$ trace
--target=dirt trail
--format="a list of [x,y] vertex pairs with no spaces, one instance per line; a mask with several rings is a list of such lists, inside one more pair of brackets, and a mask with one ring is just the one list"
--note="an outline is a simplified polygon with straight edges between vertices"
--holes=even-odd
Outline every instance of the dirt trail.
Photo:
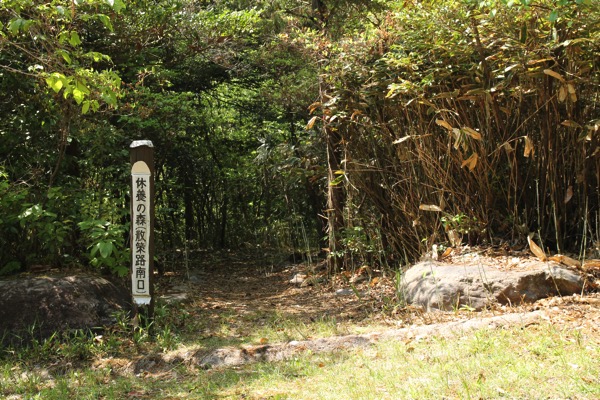
[[[161,280],[159,292],[169,300],[182,295],[210,317],[226,314],[241,316],[263,312],[280,314],[286,317],[292,316],[308,322],[325,317],[364,326],[375,324],[388,327],[382,332],[319,339],[296,342],[227,347],[223,348],[177,351],[161,356],[163,361],[152,365],[169,365],[175,360],[204,368],[245,364],[249,362],[282,360],[302,350],[322,351],[368,345],[382,337],[403,338],[417,335],[435,335],[460,332],[484,327],[493,328],[515,324],[530,324],[545,320],[563,326],[567,325],[577,329],[584,327],[600,334],[600,296],[596,294],[551,298],[518,307],[500,307],[480,312],[465,311],[424,313],[415,308],[398,306],[392,278],[378,271],[362,270],[355,274],[342,274],[334,280],[324,280],[319,272],[319,264],[294,263],[226,253],[212,253],[195,259],[188,273],[176,275],[168,272]],[[309,285],[297,283],[292,278],[301,276],[313,282]],[[138,364],[135,370],[144,369],[144,358]],[[487,262],[498,262],[493,257]]]
[[[382,289],[384,281],[389,285],[392,280],[377,278],[382,285],[354,285],[361,290],[356,293],[339,279],[332,282],[322,279],[322,264],[316,263],[312,264],[289,261],[274,261],[268,258],[258,259],[237,254],[221,253],[211,255],[210,259],[196,259],[187,273],[171,277],[168,273],[162,280],[162,293],[168,297],[175,297],[185,291],[205,310],[214,310],[218,312],[231,311],[241,315],[260,311],[277,312],[298,317],[308,321],[328,316],[344,320],[348,319],[361,320],[378,310],[377,300],[381,301],[384,291],[375,289]],[[297,274],[306,275],[308,281],[303,284],[290,282]],[[337,294],[336,290],[344,288],[348,289]]]

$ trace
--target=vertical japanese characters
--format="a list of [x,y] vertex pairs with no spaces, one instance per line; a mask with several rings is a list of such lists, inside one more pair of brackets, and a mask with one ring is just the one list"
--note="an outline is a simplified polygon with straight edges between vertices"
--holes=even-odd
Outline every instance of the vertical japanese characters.
[[149,304],[150,300],[150,254],[149,250],[150,228],[150,171],[146,163],[142,161],[137,161],[132,168],[132,229],[133,233],[132,238],[132,261],[133,265],[132,278],[132,290],[134,301],[138,304]]

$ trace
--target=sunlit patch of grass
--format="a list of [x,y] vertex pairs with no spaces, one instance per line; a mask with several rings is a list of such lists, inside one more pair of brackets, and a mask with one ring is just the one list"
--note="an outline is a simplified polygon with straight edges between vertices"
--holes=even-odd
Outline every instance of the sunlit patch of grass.
[[256,344],[308,339],[349,333],[331,318],[308,321],[275,312],[255,312],[238,318],[238,324],[227,324],[234,315],[225,315],[210,336],[199,335],[194,342],[176,329],[177,314],[168,312],[156,319],[153,334],[141,329],[135,338],[132,331],[117,327],[100,335],[81,332],[65,337],[56,336],[22,349],[4,349],[0,358],[0,398],[66,399],[120,399],[124,398],[177,399],[245,398],[250,399],[353,399],[522,398],[600,398],[600,339],[596,333],[584,330],[564,329],[547,324],[498,330],[482,330],[450,338],[431,338],[409,341],[385,341],[369,347],[331,353],[304,353],[284,362],[251,364],[235,368],[203,370],[185,361],[174,362],[156,371],[124,369],[143,354],[165,354],[168,350],[190,345],[203,349],[212,349],[224,345]]
[[222,395],[234,398],[236,394],[243,393],[249,398],[268,398],[272,396],[297,399],[341,399],[454,398],[596,398],[600,398],[600,346],[597,340],[577,338],[579,333],[559,330],[549,325],[538,327],[480,332],[460,338],[444,339],[433,338],[417,342],[406,343],[389,341],[370,348],[333,354],[317,355],[306,354],[288,362],[245,367],[258,375],[253,379],[240,382],[241,386],[225,391]]
[[327,317],[316,318],[309,321],[292,315],[286,315],[278,312],[257,314],[252,316],[254,328],[248,332],[247,331],[249,343],[261,343],[288,342],[294,340],[307,340],[324,337],[346,334],[349,332],[339,325],[335,318]]

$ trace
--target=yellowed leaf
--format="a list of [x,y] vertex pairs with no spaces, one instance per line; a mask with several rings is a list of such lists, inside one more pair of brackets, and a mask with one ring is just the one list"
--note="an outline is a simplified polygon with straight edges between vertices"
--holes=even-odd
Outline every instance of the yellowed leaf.
[[438,119],[434,122],[439,125],[445,128],[450,131],[454,130],[453,129],[453,127],[447,122],[443,120],[439,119]]
[[429,211],[441,212],[443,211],[439,206],[435,205],[433,205],[421,204],[419,207],[420,210]]
[[573,188],[571,184],[567,189],[567,190],[565,194],[564,200],[564,204],[566,204],[572,199],[573,195]]
[[446,248],[446,249],[441,256],[441,258],[444,258],[450,256],[453,250],[451,247],[450,247]]
[[566,120],[562,122],[561,121],[561,125],[568,127],[579,128],[583,128],[578,123],[572,120]]
[[306,126],[306,128],[307,130],[312,129],[318,117],[319,116],[313,116],[308,122]]
[[575,102],[578,100],[576,93],[570,93],[569,96],[570,101],[574,103]]
[[477,164],[478,160],[478,154],[474,152],[469,158],[462,163],[461,168],[465,167],[466,166],[468,167],[470,171],[473,171],[475,168]]
[[532,140],[527,136],[525,136],[525,145],[524,154],[523,152],[524,157],[529,157],[529,156],[534,154],[534,148]]
[[563,85],[562,85],[559,90],[558,97],[558,101],[562,103],[563,102],[566,100],[567,96],[567,88]]
[[506,107],[501,106],[498,108],[508,116],[512,114],[511,113],[510,109]]
[[350,119],[353,120],[358,116],[363,114],[364,113],[360,110],[354,110],[354,111],[351,116]]
[[477,140],[481,140],[482,139],[482,135],[480,133],[473,129],[468,127],[464,127],[462,128],[464,132],[473,138]]
[[535,60],[531,60],[527,62],[528,65],[532,65],[545,62],[548,61],[554,61],[554,59],[550,58],[545,58],[543,59]]
[[548,259],[547,258],[542,248],[541,248],[532,240],[530,236],[527,237],[527,238],[530,249],[532,253],[542,261],[546,261]]
[[393,144],[398,144],[403,142],[413,137],[412,135],[408,135],[394,141],[393,140]]
[[461,133],[460,129],[454,128],[451,131],[455,139],[453,147],[458,150],[461,145],[461,144],[463,141],[463,135],[461,135]]
[[574,85],[573,85],[570,83],[567,84],[568,93],[571,94],[575,94],[576,92]]
[[558,254],[553,256],[549,257],[549,260],[553,261],[558,262],[565,265],[576,268],[581,268],[581,264],[579,261],[567,256]]
[[587,271],[591,269],[600,269],[600,260],[596,259],[591,259],[593,260],[585,260],[583,264],[583,268],[586,272]]
[[309,113],[312,114],[317,108],[321,107],[322,103],[320,102],[313,102],[309,107]]
[[550,69],[545,69],[543,70],[544,74],[545,74],[550,76],[561,81],[561,82],[565,82],[565,80],[562,75]]

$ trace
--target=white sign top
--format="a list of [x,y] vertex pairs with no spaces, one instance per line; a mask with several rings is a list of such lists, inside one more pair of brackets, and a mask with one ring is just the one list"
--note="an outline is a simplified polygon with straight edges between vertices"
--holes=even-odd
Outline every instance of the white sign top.
[[148,140],[136,140],[138,141],[133,141],[130,146],[130,148],[134,148],[143,146],[147,146],[153,148],[153,144],[152,141]]

